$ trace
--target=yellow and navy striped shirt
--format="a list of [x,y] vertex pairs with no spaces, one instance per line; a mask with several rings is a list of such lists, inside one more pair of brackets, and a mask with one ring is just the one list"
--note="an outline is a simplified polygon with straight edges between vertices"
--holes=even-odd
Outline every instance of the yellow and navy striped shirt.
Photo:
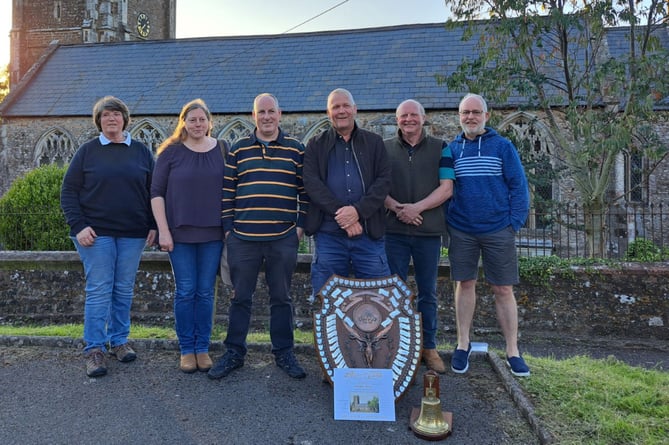
[[286,136],[280,129],[276,140],[266,144],[255,137],[255,132],[248,137],[240,140],[233,145],[226,158],[226,162],[222,206],[222,219],[225,232],[232,230],[238,238],[253,241],[268,241],[282,238],[294,233],[297,227],[303,227],[309,199],[304,190],[302,175],[304,152],[304,147],[299,140]]

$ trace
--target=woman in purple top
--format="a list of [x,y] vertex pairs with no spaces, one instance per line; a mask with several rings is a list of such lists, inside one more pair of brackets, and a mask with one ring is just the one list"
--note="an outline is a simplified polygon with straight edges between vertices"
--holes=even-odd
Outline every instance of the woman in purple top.
[[157,158],[151,186],[151,205],[158,229],[160,249],[169,253],[176,287],[174,302],[175,327],[180,346],[180,368],[183,372],[208,371],[212,364],[208,352],[213,319],[214,286],[224,240],[221,222],[221,205],[224,170],[224,158],[218,141],[210,136],[212,125],[211,115],[205,103],[200,99],[196,99],[183,106],[175,132],[157,150]]

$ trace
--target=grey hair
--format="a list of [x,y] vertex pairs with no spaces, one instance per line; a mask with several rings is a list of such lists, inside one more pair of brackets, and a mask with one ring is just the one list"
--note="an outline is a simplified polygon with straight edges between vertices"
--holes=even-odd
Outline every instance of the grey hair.
[[398,110],[404,105],[408,103],[412,103],[418,106],[419,109],[422,116],[425,116],[425,110],[421,103],[416,100],[412,99],[408,99],[400,103],[396,109],[396,115],[397,117]]
[[488,109],[487,104],[484,98],[480,95],[472,93],[469,93],[464,96],[460,102],[460,105],[466,100],[470,98],[476,98],[481,104],[484,112],[488,113]]
[[352,105],[355,105],[355,101],[351,93],[347,90],[343,88],[338,88],[334,90],[328,95],[328,104],[329,102],[331,97],[336,94],[342,94],[346,95]]
[[253,109],[255,112],[257,105],[257,103],[263,98],[268,97],[272,98],[274,102],[277,109],[279,109],[279,102],[277,98],[273,94],[269,93],[260,93],[254,100],[253,105]]

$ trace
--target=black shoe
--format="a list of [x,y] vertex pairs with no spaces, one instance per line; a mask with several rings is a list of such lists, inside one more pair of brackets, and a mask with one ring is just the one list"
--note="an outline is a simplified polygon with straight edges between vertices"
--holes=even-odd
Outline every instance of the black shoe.
[[288,374],[291,378],[301,379],[306,377],[306,373],[302,367],[299,364],[295,356],[292,351],[290,351],[283,354],[276,356],[275,359],[276,365]]
[[228,375],[234,370],[243,366],[244,360],[236,354],[230,351],[227,351],[208,372],[207,375],[210,379],[220,379]]

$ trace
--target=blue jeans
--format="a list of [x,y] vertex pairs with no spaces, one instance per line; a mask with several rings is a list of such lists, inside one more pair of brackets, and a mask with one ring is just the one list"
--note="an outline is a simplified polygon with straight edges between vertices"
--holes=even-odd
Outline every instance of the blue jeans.
[[221,240],[199,243],[175,243],[173,251],[169,254],[176,286],[174,301],[175,327],[180,347],[181,354],[208,352],[213,321],[214,292],[215,282],[221,256],[223,244]]
[[228,331],[224,342],[227,348],[242,358],[247,352],[246,339],[250,324],[252,301],[261,267],[264,264],[266,282],[269,293],[270,315],[270,337],[272,345],[272,351],[276,356],[292,350],[294,345],[293,328],[293,309],[290,291],[292,277],[297,263],[298,237],[294,235],[272,241],[248,241],[240,239],[232,234],[226,238],[228,249],[228,262],[235,295],[230,302]]
[[437,315],[438,306],[437,301],[437,279],[441,245],[441,237],[424,237],[390,234],[386,234],[386,251],[391,272],[396,274],[406,282],[408,274],[410,260],[413,259],[415,280],[417,285],[418,295],[416,301],[416,308],[422,315],[423,348],[428,349],[436,349]]
[[85,291],[86,295],[84,315],[84,330],[85,352],[98,348],[106,352],[106,344],[115,347],[126,343],[130,328],[130,313],[136,276],[142,253],[146,243],[146,238],[127,238],[104,236],[98,236],[91,247],[83,247],[77,242],[75,237],[71,237],[82,261],[86,280]]
[[314,234],[315,250],[312,260],[311,269],[311,280],[314,295],[318,293],[333,273],[347,278],[352,272],[356,278],[376,278],[390,276],[383,238],[376,240],[371,239],[366,234],[353,238],[321,232]]

